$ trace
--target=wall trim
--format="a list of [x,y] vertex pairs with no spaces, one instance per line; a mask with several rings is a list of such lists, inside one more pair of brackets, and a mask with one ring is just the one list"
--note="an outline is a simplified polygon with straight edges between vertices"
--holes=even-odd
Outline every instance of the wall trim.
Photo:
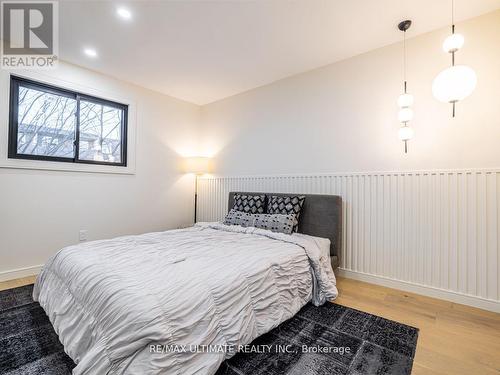
[[481,308],[500,312],[500,170],[487,168],[483,169],[439,170],[396,172],[355,172],[323,174],[299,174],[256,176],[230,176],[226,177],[206,176],[199,179],[198,192],[198,213],[200,221],[219,221],[227,214],[228,193],[232,191],[243,191],[340,195],[343,201],[343,213],[342,248],[340,254],[340,268],[353,272],[376,277],[368,282],[380,283],[380,277],[395,283],[388,285],[399,289],[410,284],[411,291]]
[[13,280],[29,276],[33,276],[36,275],[40,273],[43,266],[43,264],[39,265],[15,269],[12,270],[0,271],[0,282],[6,281]]
[[417,294],[465,305],[490,311],[500,313],[500,302],[493,300],[466,294],[460,293],[425,285],[408,282],[385,277],[339,268],[335,270],[336,276],[342,277],[365,282],[386,287],[405,291]]
[[239,179],[259,179],[276,178],[319,177],[338,177],[361,176],[391,176],[426,175],[466,174],[496,173],[500,173],[500,167],[484,168],[474,168],[452,169],[434,169],[412,170],[372,171],[346,171],[342,172],[304,173],[267,174],[245,174],[241,175],[231,174],[232,175],[205,174],[198,177],[200,179],[205,180],[222,179],[226,180]]

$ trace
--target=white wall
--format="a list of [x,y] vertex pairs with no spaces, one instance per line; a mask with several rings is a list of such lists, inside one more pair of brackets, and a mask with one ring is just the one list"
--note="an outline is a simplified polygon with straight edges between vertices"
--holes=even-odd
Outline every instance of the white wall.
[[[195,149],[200,110],[197,106],[129,84],[71,65],[61,63],[57,70],[37,73],[41,80],[72,87],[106,98],[122,98],[131,104],[131,126],[135,128],[135,139],[129,139],[134,154],[129,161],[136,173],[130,174],[92,173],[65,171],[0,168],[0,278],[10,278],[37,271],[36,266],[44,263],[49,256],[64,246],[77,243],[79,229],[88,229],[89,240],[168,229],[192,223],[194,181],[192,176],[183,175],[178,167],[179,155],[191,152]],[[0,134],[5,135],[8,124],[8,72],[1,70],[2,91],[0,95]],[[0,159],[4,160],[6,156],[6,142],[2,142]],[[27,270],[13,273],[8,271],[34,266]],[[38,162],[46,168],[48,163]]]
[[402,44],[396,44],[250,91],[203,107],[202,114],[205,151],[214,154],[217,176],[200,181],[200,220],[219,220],[226,211],[227,192],[234,190],[340,194],[344,202],[344,230],[340,272],[347,276],[492,310],[500,311],[500,253],[498,237],[500,226],[500,56],[500,11],[457,24],[457,31],[465,36],[465,46],[457,54],[457,63],[471,65],[478,75],[478,86],[471,96],[457,105],[457,118],[451,119],[451,106],[437,101],[431,96],[432,79],[450,63],[450,57],[442,51],[441,45],[449,30],[440,30],[408,40],[408,74],[409,90],[415,97],[415,117],[411,124],[416,133],[407,156],[403,152],[403,143],[399,141],[396,100],[402,89]]
[[415,131],[415,138],[411,141],[409,155],[404,155],[402,142],[398,140],[397,99],[402,90],[402,43],[392,45],[337,63],[274,83],[203,107],[204,135],[205,151],[215,155],[215,164],[219,174],[257,174],[434,169],[499,167],[500,163],[500,149],[498,145],[500,127],[500,10],[459,24],[456,30],[465,36],[465,46],[456,55],[457,63],[470,65],[477,72],[478,84],[474,94],[457,105],[457,118],[451,119],[451,106],[434,100],[431,91],[432,79],[452,62],[450,56],[442,51],[441,44],[451,30],[444,29],[410,39],[407,44],[409,90],[415,97],[415,117],[411,124]]

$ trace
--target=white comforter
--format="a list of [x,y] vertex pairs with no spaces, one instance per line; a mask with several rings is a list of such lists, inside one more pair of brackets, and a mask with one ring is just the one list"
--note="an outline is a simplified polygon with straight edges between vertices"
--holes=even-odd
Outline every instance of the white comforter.
[[151,353],[151,345],[211,345],[232,346],[245,345],[292,316],[309,301],[319,305],[338,296],[334,276],[330,263],[328,240],[298,234],[286,235],[254,228],[231,227],[216,223],[201,223],[191,228],[98,241],[68,247],[60,251],[47,262],[36,282],[34,296],[47,313],[67,353],[77,364],[73,374],[213,374],[231,353],[195,353],[179,350],[162,353]]

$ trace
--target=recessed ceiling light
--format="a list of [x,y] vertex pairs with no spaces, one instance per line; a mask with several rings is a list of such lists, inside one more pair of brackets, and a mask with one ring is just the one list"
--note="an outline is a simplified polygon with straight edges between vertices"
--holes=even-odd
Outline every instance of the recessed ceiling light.
[[131,11],[126,8],[122,7],[118,7],[116,12],[119,17],[125,20],[127,20],[131,19],[132,15]]
[[87,56],[92,57],[97,57],[97,51],[95,49],[91,48],[85,48],[83,51]]

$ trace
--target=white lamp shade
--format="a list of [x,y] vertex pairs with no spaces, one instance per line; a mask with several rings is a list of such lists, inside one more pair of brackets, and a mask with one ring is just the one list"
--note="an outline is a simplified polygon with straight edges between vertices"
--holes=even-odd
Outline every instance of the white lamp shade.
[[402,108],[409,107],[413,104],[414,100],[413,96],[410,94],[407,93],[400,95],[397,102],[399,107]]
[[412,120],[413,116],[413,112],[412,109],[408,108],[401,108],[398,113],[398,118],[399,122],[403,122],[404,123]]
[[412,128],[407,126],[404,126],[399,129],[399,136],[400,140],[405,141],[409,140],[413,138],[414,132]]
[[453,103],[464,99],[470,95],[475,89],[477,82],[477,78],[474,70],[467,66],[461,65],[457,65],[448,68],[439,73],[438,76],[433,80],[432,91],[435,98],[442,102]]
[[211,163],[210,158],[206,157],[189,157],[184,159],[184,171],[187,173],[191,173],[200,174],[209,173],[211,170]]
[[446,38],[443,44],[443,50],[448,53],[455,52],[457,51],[463,46],[464,42],[464,37],[460,34],[452,34]]

